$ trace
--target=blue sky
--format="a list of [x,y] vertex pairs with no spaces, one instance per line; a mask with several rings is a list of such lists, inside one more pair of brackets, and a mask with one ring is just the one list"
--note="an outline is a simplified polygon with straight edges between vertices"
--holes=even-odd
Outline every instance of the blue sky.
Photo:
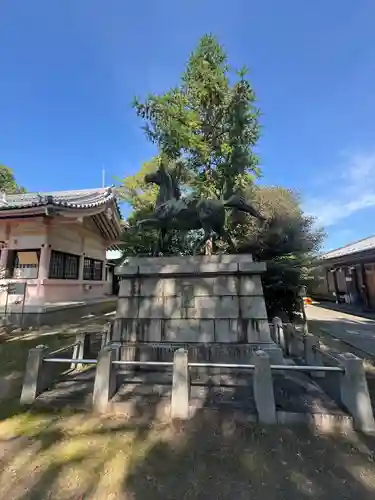
[[248,66],[261,110],[263,131],[258,150],[262,160],[263,182],[291,187],[300,191],[306,211],[317,216],[328,232],[326,248],[333,248],[374,233],[375,205],[375,4],[372,0],[316,0],[312,2],[300,0],[139,0],[135,2],[123,0],[36,0],[32,1],[2,0],[0,4],[0,55],[1,67],[0,90],[0,161],[14,169],[17,179],[30,190],[44,190],[95,187],[101,184],[101,169],[105,164],[108,184],[116,176],[122,177],[135,172],[155,152],[140,130],[141,123],[130,106],[133,95],[144,96],[149,92],[160,92],[177,83],[189,54],[202,34],[212,31],[226,48],[233,67]]

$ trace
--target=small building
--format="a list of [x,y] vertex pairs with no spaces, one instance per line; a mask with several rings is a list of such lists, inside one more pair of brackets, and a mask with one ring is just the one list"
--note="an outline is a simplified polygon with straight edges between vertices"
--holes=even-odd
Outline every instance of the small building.
[[22,316],[24,324],[52,323],[70,308],[69,314],[98,311],[100,308],[111,307],[112,284],[107,282],[106,250],[117,249],[122,225],[121,217],[114,191],[109,188],[44,193],[33,193],[9,195],[0,194],[0,238],[1,244],[0,267],[2,275],[0,281],[0,309],[4,315]]
[[310,292],[313,298],[323,300],[332,300],[338,303],[346,303],[354,305],[365,310],[375,310],[375,235],[371,237],[355,242],[323,254],[320,259],[319,264],[314,270],[314,278]]
[[108,293],[111,293],[113,295],[118,295],[119,289],[119,277],[115,275],[114,271],[116,267],[121,260],[122,254],[121,250],[108,250],[106,253],[106,278]]

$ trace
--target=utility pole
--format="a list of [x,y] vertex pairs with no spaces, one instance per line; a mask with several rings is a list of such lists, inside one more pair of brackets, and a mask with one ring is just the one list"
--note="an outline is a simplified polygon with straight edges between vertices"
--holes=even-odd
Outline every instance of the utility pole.
[[103,166],[102,171],[102,188],[105,188],[105,170]]

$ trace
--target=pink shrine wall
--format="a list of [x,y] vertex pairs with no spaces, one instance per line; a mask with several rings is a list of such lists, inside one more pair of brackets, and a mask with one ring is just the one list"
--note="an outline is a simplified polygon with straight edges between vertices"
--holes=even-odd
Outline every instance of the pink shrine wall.
[[[105,281],[105,260],[106,248],[110,243],[102,237],[95,226],[89,218],[85,218],[82,224],[74,222],[66,222],[62,216],[61,220],[53,219],[47,222],[42,218],[7,220],[0,220],[0,241],[4,242],[8,250],[40,250],[38,279],[13,278],[7,279],[0,278],[0,306],[4,306],[6,299],[6,294],[4,287],[8,282],[27,283],[26,291],[25,306],[41,306],[46,304],[63,302],[82,301],[90,299],[103,297],[111,291],[111,284]],[[48,279],[50,256],[51,249],[80,256],[79,279]],[[84,256],[103,261],[103,276],[101,281],[83,280],[83,260]],[[17,296],[8,295],[8,301],[17,300]],[[5,255],[0,260],[1,268],[4,269]]]

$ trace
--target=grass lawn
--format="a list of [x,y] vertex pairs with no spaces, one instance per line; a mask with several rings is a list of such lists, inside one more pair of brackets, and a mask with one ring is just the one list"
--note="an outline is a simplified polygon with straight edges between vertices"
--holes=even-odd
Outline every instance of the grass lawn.
[[356,434],[318,434],[303,427],[262,427],[254,425],[235,424],[230,416],[196,417],[184,425],[157,424],[147,419],[137,422],[118,417],[99,417],[91,414],[71,411],[55,412],[28,411],[18,405],[20,382],[28,348],[43,343],[55,348],[71,341],[64,336],[30,334],[30,337],[8,338],[0,345],[0,378],[7,383],[1,398],[0,433],[0,500],[44,500],[112,499],[151,500],[186,499],[270,499],[352,499],[357,497],[363,500],[375,498],[375,440]]

